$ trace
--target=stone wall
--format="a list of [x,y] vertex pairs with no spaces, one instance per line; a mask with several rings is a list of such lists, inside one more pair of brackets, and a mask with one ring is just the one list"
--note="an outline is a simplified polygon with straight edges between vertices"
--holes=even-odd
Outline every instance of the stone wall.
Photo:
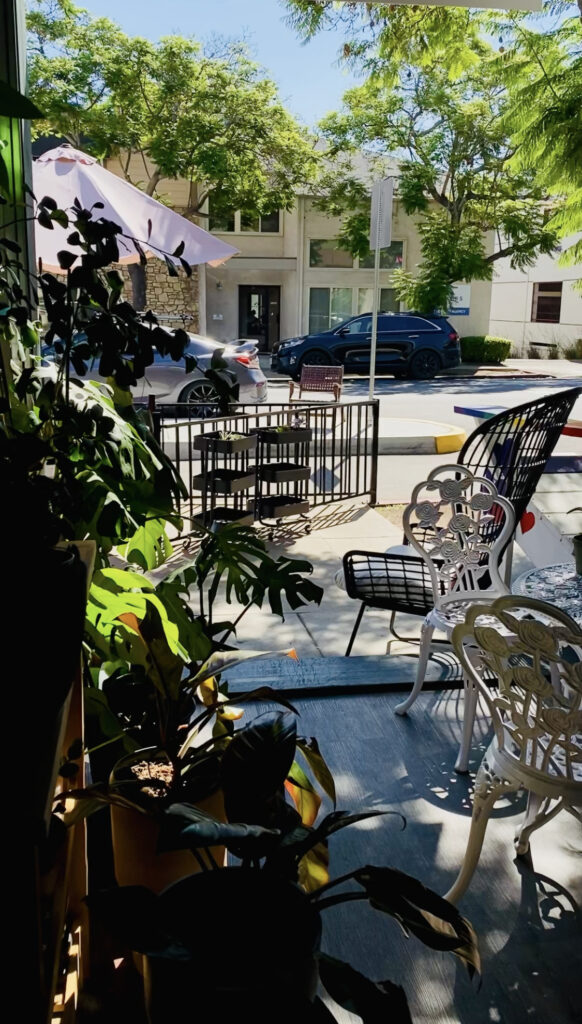
[[[165,317],[171,318],[168,321],[169,326],[183,326],[194,333],[199,331],[199,288],[198,267],[193,267],[190,279],[180,268],[178,278],[170,277],[165,262],[154,257],[147,261],[146,274],[146,308],[160,316],[161,323],[165,323]],[[124,277],[126,295],[132,302],[132,288],[127,267],[123,266],[118,268]]]

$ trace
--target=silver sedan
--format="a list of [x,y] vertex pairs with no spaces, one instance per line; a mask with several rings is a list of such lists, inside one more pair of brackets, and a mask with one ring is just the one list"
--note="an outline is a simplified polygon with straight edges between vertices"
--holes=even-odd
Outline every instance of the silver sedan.
[[[204,371],[210,368],[213,355],[220,350],[227,365],[226,369],[233,375],[233,383],[238,385],[238,403],[243,404],[257,404],[267,401],[267,381],[259,365],[257,345],[251,341],[238,341],[226,344],[195,334],[189,334],[190,341],[184,356],[196,358],[197,367],[192,371],[186,373],[185,358],[175,362],[170,356],[161,356],[156,350],[153,364],[147,367],[144,376],[132,390],[136,398],[143,399],[151,395],[155,397],[156,405],[173,405],[181,403],[194,403],[200,406],[202,415],[217,414],[215,407],[217,394],[212,382],[204,377]],[[52,362],[58,359],[53,346],[44,346],[42,353],[43,359]],[[86,378],[98,381],[102,380],[95,364],[87,369]]]

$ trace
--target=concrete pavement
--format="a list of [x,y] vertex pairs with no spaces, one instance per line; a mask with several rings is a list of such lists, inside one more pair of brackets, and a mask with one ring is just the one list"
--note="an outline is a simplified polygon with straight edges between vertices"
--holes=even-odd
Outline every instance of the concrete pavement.
[[[300,658],[332,657],[344,654],[359,607],[336,582],[336,575],[341,567],[343,555],[350,550],[383,551],[402,542],[402,530],[369,506],[345,503],[315,512],[312,533],[305,535],[303,528],[291,526],[269,547],[273,554],[309,560],[313,565],[313,580],[325,589],[320,606],[309,605],[295,612],[287,611],[283,622],[268,612],[268,606],[263,609],[253,608],[243,618],[237,631],[237,646],[243,649],[274,651],[294,646]],[[388,632],[389,612],[369,608],[364,615],[353,651],[353,655],[385,655]],[[419,619],[412,616],[398,615],[397,627],[401,635],[418,635]],[[512,573],[516,576],[533,566],[516,546]],[[417,653],[417,645],[394,643],[391,653],[400,654]],[[233,611],[226,603],[215,609],[216,620],[230,618]],[[262,679],[260,661],[257,665],[257,682]]]

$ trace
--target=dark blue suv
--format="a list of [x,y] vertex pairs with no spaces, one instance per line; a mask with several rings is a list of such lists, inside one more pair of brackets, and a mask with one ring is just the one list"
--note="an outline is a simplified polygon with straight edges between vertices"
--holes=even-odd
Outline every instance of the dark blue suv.
[[[459,335],[444,317],[407,313],[378,313],[376,372],[417,379],[430,379],[442,369],[458,366],[461,361]],[[272,357],[272,369],[298,379],[303,365],[344,365],[346,372],[368,374],[370,369],[371,328],[372,314],[366,313],[355,316],[324,332],[284,340],[274,347]]]

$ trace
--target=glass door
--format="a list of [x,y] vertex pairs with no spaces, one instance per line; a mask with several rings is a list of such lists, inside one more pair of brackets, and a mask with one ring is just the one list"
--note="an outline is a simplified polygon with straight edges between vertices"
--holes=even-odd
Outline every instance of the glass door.
[[256,342],[260,351],[269,351],[275,342],[279,340],[280,304],[280,288],[276,286],[266,286],[240,285],[239,290],[239,338],[244,339],[249,339]]

